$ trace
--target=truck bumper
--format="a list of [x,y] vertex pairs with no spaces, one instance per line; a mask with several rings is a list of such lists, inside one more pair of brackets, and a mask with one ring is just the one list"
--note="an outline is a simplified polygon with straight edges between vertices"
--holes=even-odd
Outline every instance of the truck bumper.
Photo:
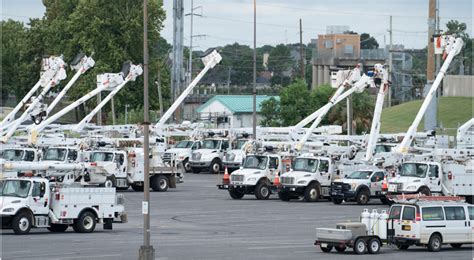
[[13,216],[11,215],[0,215],[1,227],[2,228],[11,228],[11,223]]
[[393,240],[394,244],[399,245],[419,245],[420,243],[420,239],[407,238],[397,237],[395,238],[393,238]]
[[284,192],[300,194],[304,194],[306,187],[307,186],[303,186],[287,185],[281,185],[279,188],[280,191]]
[[330,193],[331,198],[338,198],[342,199],[346,201],[354,200],[356,196],[356,192],[354,191],[343,191],[345,192],[337,191],[331,191],[331,195]]
[[190,161],[189,163],[192,168],[206,168],[210,167],[211,163],[212,162],[203,162],[197,161],[199,162],[194,161]]
[[237,190],[241,192],[246,194],[250,194],[254,193],[255,189],[255,185],[244,185],[226,184],[219,184],[217,185],[218,189],[227,190]]

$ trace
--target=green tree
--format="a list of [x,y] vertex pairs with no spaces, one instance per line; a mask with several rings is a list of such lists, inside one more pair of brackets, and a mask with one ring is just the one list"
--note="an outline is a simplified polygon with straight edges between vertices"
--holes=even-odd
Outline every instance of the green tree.
[[279,84],[284,86],[288,84],[290,80],[288,76],[284,72],[289,72],[294,64],[294,61],[291,55],[290,48],[282,44],[280,44],[273,48],[270,52],[268,63],[268,69],[273,72],[272,85]]
[[281,125],[280,108],[280,104],[279,100],[273,97],[270,97],[272,98],[266,100],[261,103],[261,109],[260,113],[262,117],[260,124],[263,126],[273,127],[277,127]]
[[378,49],[379,45],[377,41],[374,37],[370,36],[370,34],[366,33],[362,33],[360,37],[360,49]]
[[293,83],[283,89],[280,94],[280,107],[282,123],[285,127],[286,126],[294,125],[300,121],[308,115],[314,110],[311,106],[311,96],[306,84],[303,80],[299,79]]
[[[474,39],[471,39],[469,35],[466,31],[467,27],[466,23],[462,23],[456,20],[451,20],[447,22],[446,27],[447,27],[446,34],[450,35],[454,35],[456,37],[461,37],[465,44],[461,51],[461,53],[454,58],[459,63],[463,63],[465,69],[464,73],[472,75],[473,73],[472,68],[473,64],[473,47],[472,49]],[[459,67],[455,67],[454,71],[459,72]]]
[[[374,97],[367,92],[363,92],[361,93],[356,93],[352,95],[353,117],[352,125],[358,135],[370,131],[371,123],[373,116],[373,112],[375,104]],[[347,130],[347,108],[346,106],[347,102],[341,102],[334,108],[333,108],[329,114],[329,121],[332,124],[341,125],[346,132]]]
[[[334,93],[335,91],[336,90],[329,85],[320,85],[311,92],[311,108],[314,110],[311,113],[317,110],[321,107],[327,104]],[[321,122],[320,125],[325,125],[330,124],[330,122],[328,116],[325,116]]]

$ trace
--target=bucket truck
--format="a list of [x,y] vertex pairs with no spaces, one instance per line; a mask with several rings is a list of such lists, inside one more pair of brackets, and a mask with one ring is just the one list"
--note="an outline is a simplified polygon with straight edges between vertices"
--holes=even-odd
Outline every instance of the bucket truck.
[[5,144],[17,129],[22,122],[24,122],[34,109],[38,109],[38,106],[41,106],[41,102],[46,94],[48,93],[50,89],[58,84],[62,80],[66,78],[65,64],[62,57],[53,57],[47,61],[51,63],[49,66],[56,68],[52,70],[48,70],[48,73],[54,74],[49,77],[41,78],[48,80],[46,84],[41,84],[43,88],[39,95],[31,101],[29,105],[20,117],[9,125],[8,129],[0,141]]
[[55,114],[49,117],[38,125],[32,127],[29,131],[29,143],[35,144],[37,141],[38,134],[46,127],[58,119],[78,106],[82,104],[102,91],[112,89],[120,88],[124,85],[130,81],[135,80],[136,77],[141,74],[141,65],[131,65],[129,71],[123,71],[115,74],[111,73],[101,74],[97,76],[97,88],[96,88],[77,100]]
[[3,187],[0,187],[0,198],[2,203],[0,205],[0,216],[2,224],[2,228],[12,228],[15,234],[28,234],[31,228],[46,228],[52,232],[63,232],[67,230],[71,225],[76,233],[89,233],[94,231],[97,223],[103,223],[103,229],[112,229],[113,223],[123,223],[127,222],[124,207],[124,199],[122,194],[116,195],[114,188],[106,188],[82,187],[71,184],[65,184],[51,181],[46,178],[35,177],[29,178],[21,177],[23,178],[8,178],[3,181]]

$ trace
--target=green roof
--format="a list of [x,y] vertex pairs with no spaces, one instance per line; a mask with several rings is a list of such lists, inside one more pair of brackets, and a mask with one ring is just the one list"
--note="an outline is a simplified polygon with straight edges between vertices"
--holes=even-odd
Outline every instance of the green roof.
[[[219,102],[234,113],[249,113],[253,112],[253,95],[216,95],[205,103],[197,108],[198,114],[215,101]],[[279,101],[279,97],[277,96],[257,95],[256,99],[257,105],[257,112],[260,112],[260,107],[262,102],[273,97]]]

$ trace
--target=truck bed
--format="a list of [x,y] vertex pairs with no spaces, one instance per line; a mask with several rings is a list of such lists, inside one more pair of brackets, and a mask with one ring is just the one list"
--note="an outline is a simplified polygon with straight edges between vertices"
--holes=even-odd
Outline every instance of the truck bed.
[[326,228],[316,228],[316,240],[326,242],[335,242],[348,241],[352,239],[352,234],[351,230],[344,229]]

